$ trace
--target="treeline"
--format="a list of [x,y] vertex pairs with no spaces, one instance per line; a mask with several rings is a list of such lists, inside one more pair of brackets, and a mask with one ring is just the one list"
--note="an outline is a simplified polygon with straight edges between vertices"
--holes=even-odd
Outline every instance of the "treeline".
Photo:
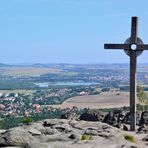
[[22,82],[16,81],[0,81],[0,90],[8,90],[23,89],[37,89],[38,87],[38,86],[31,82],[21,81]]
[[86,109],[61,109],[63,110],[56,108],[51,108],[51,110],[47,110],[47,108],[45,108],[44,107],[43,112],[39,113],[36,113],[31,116],[27,117],[21,116],[15,117],[17,116],[4,116],[0,115],[1,116],[0,121],[0,129],[7,129],[15,127],[20,125],[21,124],[25,124],[23,123],[27,124],[31,122],[35,122],[40,121],[46,119],[52,119],[56,118],[57,119],[61,119],[62,115],[66,113],[70,113],[72,112],[76,114],[76,115],[80,115],[86,111]]
[[19,124],[23,124],[25,120],[25,119],[29,118],[27,119],[31,119],[31,121],[35,121],[34,122],[42,120],[52,118],[50,119],[56,118],[60,119],[61,115],[61,114],[60,110],[55,110],[57,111],[44,113],[36,114],[32,115],[31,117],[27,117],[19,116],[21,117],[11,116],[7,116],[3,118],[1,118],[0,123],[0,129],[7,129],[15,127],[19,125]]

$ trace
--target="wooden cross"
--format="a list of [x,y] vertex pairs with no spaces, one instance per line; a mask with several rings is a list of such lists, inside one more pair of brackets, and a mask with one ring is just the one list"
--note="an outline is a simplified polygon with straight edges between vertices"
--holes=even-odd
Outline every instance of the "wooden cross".
[[123,49],[125,52],[130,58],[130,129],[131,131],[135,131],[136,129],[136,106],[137,90],[137,86],[136,81],[137,83],[136,76],[137,58],[143,51],[144,50],[148,50],[148,44],[143,44],[143,41],[137,36],[138,24],[138,17],[132,17],[131,30],[131,37],[128,38],[124,43],[125,44],[104,44],[104,48],[107,49]]

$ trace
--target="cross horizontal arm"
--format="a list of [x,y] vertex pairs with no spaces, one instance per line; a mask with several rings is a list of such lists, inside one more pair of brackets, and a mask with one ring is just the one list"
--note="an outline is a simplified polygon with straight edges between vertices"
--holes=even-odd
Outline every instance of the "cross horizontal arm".
[[130,47],[130,45],[128,44],[104,44],[104,48],[107,49],[129,49]]
[[148,50],[148,44],[144,44],[140,45],[137,45],[137,49],[146,50]]

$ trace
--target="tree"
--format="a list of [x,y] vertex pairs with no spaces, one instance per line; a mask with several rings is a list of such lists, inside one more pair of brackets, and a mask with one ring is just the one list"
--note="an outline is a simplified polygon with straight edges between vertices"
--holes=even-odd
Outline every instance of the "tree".
[[143,107],[143,112],[144,110],[144,106],[146,102],[146,95],[144,91],[144,87],[137,86],[137,95],[139,102]]

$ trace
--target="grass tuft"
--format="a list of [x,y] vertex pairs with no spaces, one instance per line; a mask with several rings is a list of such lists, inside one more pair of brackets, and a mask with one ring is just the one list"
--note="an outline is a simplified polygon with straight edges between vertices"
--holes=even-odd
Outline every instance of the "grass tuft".
[[91,140],[92,139],[92,135],[88,134],[85,134],[81,136],[81,140]]
[[130,135],[124,135],[124,138],[128,141],[134,143],[135,141],[135,140],[134,136]]

